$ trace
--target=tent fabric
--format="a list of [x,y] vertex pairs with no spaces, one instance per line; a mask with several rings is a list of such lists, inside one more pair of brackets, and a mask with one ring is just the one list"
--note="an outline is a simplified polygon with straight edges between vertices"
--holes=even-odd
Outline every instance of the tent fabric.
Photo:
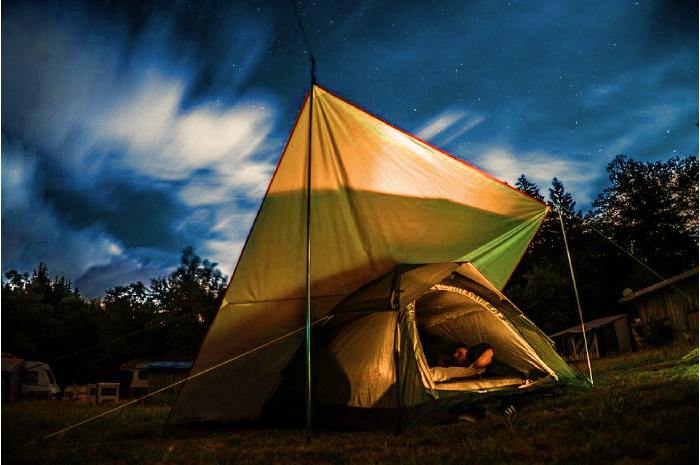
[[415,367],[420,375],[420,380],[427,395],[433,398],[438,398],[435,392],[436,386],[434,380],[430,374],[430,370],[423,348],[418,331],[415,314],[415,300],[406,306],[402,311],[402,319],[405,323],[404,332],[410,342],[411,353],[405,355],[412,356],[416,363]]
[[471,366],[467,367],[436,367],[430,368],[432,379],[436,382],[444,382],[452,379],[476,377],[484,373],[485,369],[484,368],[478,369]]
[[[442,282],[442,286],[451,286],[469,291],[479,297],[500,315],[500,320],[514,331],[539,361],[538,365],[548,367],[547,372],[553,373],[554,379],[561,383],[582,386],[588,385],[588,381],[568,366],[555,350],[555,343],[530,320],[504,295],[499,291],[494,292],[492,288],[487,288],[480,284],[483,279],[478,277],[479,272],[474,268],[462,267],[448,279]],[[464,272],[466,268],[473,277],[467,278]]]
[[[348,312],[394,311],[397,304],[400,309],[413,301],[436,283],[441,281],[454,271],[460,268],[460,264],[454,263],[439,263],[422,266],[407,266],[399,267],[394,271],[370,283],[354,293],[333,309],[333,314]],[[394,303],[395,289],[398,296],[398,303]]]
[[334,330],[329,331],[316,339],[312,366],[316,376],[313,394],[316,402],[361,407],[391,408],[396,406],[395,394],[392,390],[396,380],[396,371],[394,365],[395,336],[397,323],[397,314],[393,312],[379,312],[366,315]]
[[[499,309],[510,304],[502,294],[490,295],[484,289],[477,295],[480,285],[456,271],[397,312],[380,311],[356,314],[345,312],[335,314],[314,341],[315,353],[313,364],[315,374],[312,394],[315,404],[313,411],[316,424],[372,429],[381,428],[403,428],[428,424],[454,417],[455,411],[475,405],[485,395],[523,393],[558,384],[582,384],[580,378],[563,363],[553,370],[544,360],[555,360],[559,357],[543,335],[521,334],[516,323]],[[419,332],[426,332],[424,315],[441,325],[457,327],[457,333],[464,330],[462,323],[466,321],[476,327],[482,325],[491,326],[491,331],[501,331],[508,336],[499,341],[490,336],[488,328],[482,334],[495,348],[497,356],[512,353],[519,354],[521,376],[507,376],[435,382],[430,375],[436,369],[428,367]],[[366,377],[378,372],[392,373],[392,366],[394,375],[392,386],[389,375],[383,389],[376,389],[359,403],[349,399],[348,392],[369,392],[377,384]],[[297,415],[299,405],[303,405],[303,364],[298,364],[296,376],[286,373],[283,382],[296,386]],[[436,292],[444,292],[448,286],[451,293],[463,299],[444,312],[444,303],[432,298]],[[464,313],[492,315],[486,322],[465,320]],[[537,352],[526,338],[531,338],[541,341]],[[331,364],[319,363],[318,359],[329,359]],[[463,317],[453,318],[454,314],[461,312]],[[334,347],[326,343],[329,339],[334,341]],[[383,335],[384,343],[379,343],[379,335]],[[395,355],[387,349],[395,346]],[[357,292],[363,294],[370,286]],[[384,289],[388,295],[395,291]],[[362,299],[354,299],[362,306]],[[486,300],[487,294],[494,305]]]
[[[303,105],[236,266],[223,302],[200,350],[191,375],[272,341],[303,326],[305,310],[306,216],[308,152],[311,143],[311,282],[313,321],[323,318],[352,293],[402,265],[469,262],[497,289],[502,289],[547,213],[546,205],[469,165],[396,128],[315,84]],[[281,378],[280,374],[303,341],[297,334],[224,366],[211,375],[198,377],[185,383],[169,418],[169,424],[202,420],[243,420],[256,419]],[[310,105],[313,104],[313,121],[309,121]]]
[[530,385],[525,383],[523,378],[512,376],[505,376],[503,377],[479,378],[462,380],[458,379],[449,378],[445,381],[439,382],[437,385],[441,391],[479,391],[505,387],[526,388]]
[[[500,294],[490,295],[476,282],[456,271],[399,311],[347,312],[333,314],[325,325],[318,328],[313,341],[312,363],[314,376],[313,396],[316,424],[341,425],[366,429],[396,427],[404,428],[448,418],[452,408],[466,406],[478,401],[478,395],[485,392],[529,391],[543,384],[581,384],[581,379],[564,363],[555,363],[560,359],[543,334],[529,333],[531,323]],[[517,366],[525,375],[529,370],[542,368],[550,375],[526,386],[522,378],[495,378],[436,383],[432,380],[418,332],[440,327],[447,330],[451,325],[456,333],[481,332],[473,341],[488,341],[495,349],[497,355]],[[302,345],[297,351],[296,366],[286,369],[282,380],[296,390],[290,401],[303,407],[304,366]],[[220,406],[237,394],[235,384],[232,393],[222,399],[212,399],[203,395],[200,401],[200,411],[209,412],[212,404]],[[442,292],[460,299],[435,299],[436,292]],[[507,334],[508,324],[514,332],[500,340],[492,334]],[[515,364],[505,356],[508,352],[518,354]],[[488,316],[486,320],[471,320],[468,315]],[[216,378],[222,384],[229,373]],[[457,336],[454,340],[461,340],[465,336]],[[385,289],[389,295],[395,290]],[[519,319],[528,323],[521,326]],[[456,394],[460,399],[452,399]]]
[[[545,372],[552,372],[549,368],[530,347],[515,328],[502,314],[499,310],[477,295],[464,289],[453,286],[438,285],[434,288],[435,292],[427,296],[430,300],[439,299],[446,302],[448,308],[434,316],[427,317],[421,327],[428,333],[437,335],[452,342],[473,345],[487,341],[494,350],[498,359],[522,373],[527,373],[532,369],[538,369]],[[441,308],[443,304],[439,306],[432,302],[428,302],[435,308]],[[419,310],[422,302],[418,302]]]

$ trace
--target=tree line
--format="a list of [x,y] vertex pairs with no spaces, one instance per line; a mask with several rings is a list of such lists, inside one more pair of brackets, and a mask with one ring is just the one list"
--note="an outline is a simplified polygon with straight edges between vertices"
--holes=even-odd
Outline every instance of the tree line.
[[[576,209],[576,202],[561,180],[554,178],[546,194],[523,173],[515,187],[552,206],[553,211],[548,215],[504,291],[547,334],[576,324],[578,317],[557,210],[562,209],[585,317],[591,319],[622,312],[616,305],[624,288],[638,289],[656,282],[658,278],[635,262],[603,236],[607,237],[667,278],[697,265],[698,251],[698,161],[696,156],[676,157],[660,162],[640,162],[620,154],[607,166],[610,182],[586,213]],[[139,282],[108,289],[102,299],[86,300],[65,277],[52,277],[43,262],[31,274],[10,270],[2,281],[2,349],[29,360],[50,361],[63,354],[74,354],[53,362],[52,367],[60,384],[114,379],[121,364],[134,358],[152,356],[194,357],[224,296],[227,280],[215,264],[199,257],[191,246],[183,250],[179,266],[169,275],[152,279],[149,285]]]
[[154,278],[148,286],[141,281],[108,289],[102,299],[86,299],[63,276],[51,278],[47,268],[42,262],[32,274],[8,271],[2,284],[2,333],[3,349],[27,360],[51,361],[65,354],[72,356],[53,361],[51,365],[59,384],[84,383],[97,380],[116,380],[120,365],[135,358],[151,356],[169,356],[175,358],[190,358],[196,353],[223,297],[226,287],[227,279],[218,268],[217,264],[201,258],[191,246],[182,251],[179,267],[167,276]]
[[585,213],[576,209],[576,202],[559,179],[554,177],[545,197],[538,186],[523,175],[516,181],[517,188],[550,205],[552,209],[503,292],[530,318],[548,334],[574,325],[579,321],[558,212],[561,207],[585,320],[589,320],[628,311],[617,304],[624,288],[638,290],[661,280],[623,251],[627,251],[650,268],[667,278],[698,265],[698,161],[696,156],[674,157],[665,161],[641,162],[619,154],[607,166],[609,184],[592,203],[592,208]]

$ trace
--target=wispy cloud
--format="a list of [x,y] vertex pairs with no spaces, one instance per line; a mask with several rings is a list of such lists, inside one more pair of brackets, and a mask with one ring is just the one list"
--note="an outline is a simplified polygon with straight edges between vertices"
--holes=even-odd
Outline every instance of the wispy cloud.
[[416,131],[416,135],[422,139],[431,141],[436,144],[445,145],[451,142],[479,124],[486,118],[481,115],[472,113],[465,109],[459,109],[451,108],[443,111],[431,119]]
[[33,152],[25,150],[21,145],[4,139],[2,159],[2,207],[3,225],[2,229],[3,259],[3,267],[11,266],[21,271],[29,271],[35,268],[40,260],[47,264],[51,273],[59,273],[75,280],[90,267],[107,264],[123,253],[123,245],[98,225],[92,225],[85,228],[76,228],[63,221],[52,206],[44,201],[36,182],[38,161]]
[[[79,279],[84,288],[101,294],[103,286],[121,284],[169,267],[157,245],[158,231],[178,248],[193,244],[202,255],[216,259],[228,274],[251,224],[254,206],[265,191],[282,143],[275,131],[279,104],[274,98],[259,91],[239,91],[266,51],[267,32],[255,30],[253,19],[238,28],[222,28],[226,43],[234,44],[219,56],[222,69],[181,49],[173,55],[171,21],[152,19],[140,35],[127,42],[124,31],[80,15],[58,15],[63,19],[56,21],[18,8],[12,12],[12,27],[3,28],[3,58],[14,65],[3,74],[3,134],[29,148],[14,156],[7,142],[3,139],[3,216],[13,220],[3,222],[3,268],[33,269],[40,259],[50,264],[50,271],[63,273],[70,279]],[[139,214],[148,203],[166,199],[168,211],[153,218]],[[208,93],[198,80],[200,67],[205,67],[219,89]],[[114,218],[127,198],[135,217]],[[91,216],[70,212],[87,206],[74,202],[89,201]],[[139,231],[148,230],[149,243],[138,244]],[[146,255],[161,257],[153,262],[133,247],[150,248]],[[224,228],[221,221],[229,215],[239,219]],[[75,40],[99,30],[95,40]],[[148,200],[139,195],[144,190],[154,194]],[[175,265],[177,252],[168,250]],[[158,208],[150,203],[146,211]]]
[[493,147],[483,152],[479,159],[478,164],[496,177],[513,185],[520,175],[524,174],[532,181],[536,182],[545,196],[552,179],[556,177],[564,182],[567,189],[572,192],[580,205],[590,202],[592,198],[592,182],[601,175],[598,171],[590,169],[590,162],[573,160],[549,153],[535,151],[517,154],[506,148],[500,147]]
[[485,117],[480,115],[473,116],[464,118],[461,122],[455,125],[456,126],[455,131],[448,135],[444,138],[440,140],[440,144],[445,145],[455,140],[461,136],[466,132],[473,128],[485,120]]
[[[219,264],[225,273],[231,273],[247,231],[252,223],[254,212],[248,207],[242,211],[236,207],[241,199],[256,201],[263,196],[275,165],[273,161],[282,145],[272,134],[276,114],[272,102],[248,100],[224,109],[211,103],[182,111],[183,85],[152,75],[135,96],[104,118],[96,132],[101,143],[123,147],[122,161],[129,168],[143,175],[169,180],[184,181],[175,191],[180,201],[195,210],[186,223],[209,224],[208,234],[199,241],[200,250]],[[210,215],[199,216],[197,207],[209,207]]]
[[[275,113],[270,102],[257,100],[241,101],[233,106],[223,107],[211,102],[186,110],[180,110],[183,106],[185,83],[153,73],[139,85],[135,94],[125,99],[124,103],[104,116],[93,129],[98,143],[112,145],[123,149],[123,161],[131,168],[143,174],[157,178],[175,180],[188,178],[195,171],[205,169],[221,174],[236,171],[253,172],[260,162],[250,158],[266,148],[274,123]],[[246,181],[247,176],[242,175],[238,181]]]

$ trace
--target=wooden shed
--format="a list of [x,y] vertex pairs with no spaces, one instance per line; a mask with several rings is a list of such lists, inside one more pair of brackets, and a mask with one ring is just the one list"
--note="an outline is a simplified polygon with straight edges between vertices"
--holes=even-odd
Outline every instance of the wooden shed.
[[[123,364],[120,369],[125,372],[130,372],[129,397],[138,397],[147,393],[151,393],[170,385],[186,377],[193,364],[193,359],[179,359],[160,358],[156,359],[137,359]],[[174,394],[180,389],[173,389],[159,396],[159,400],[174,398]]]
[[619,303],[629,305],[638,317],[642,325],[659,324],[667,325],[673,333],[674,340],[696,340],[698,336],[698,269],[697,267],[635,292],[626,289]]
[[[628,318],[626,313],[594,320],[584,323],[590,358],[593,359],[626,353],[632,351],[633,347]],[[555,342],[557,350],[564,359],[568,361],[582,360],[586,358],[586,354],[581,326],[577,325],[554,334],[550,336]]]

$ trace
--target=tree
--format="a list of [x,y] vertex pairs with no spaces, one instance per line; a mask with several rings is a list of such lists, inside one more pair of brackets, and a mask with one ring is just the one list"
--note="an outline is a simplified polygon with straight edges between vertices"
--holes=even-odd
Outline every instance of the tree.
[[[97,306],[84,300],[73,290],[69,281],[60,275],[51,280],[46,264],[40,263],[30,279],[27,273],[22,274],[13,269],[5,275],[7,282],[2,282],[3,316],[3,351],[9,351],[25,359],[49,362],[58,356],[77,351],[96,344],[100,338],[97,322],[99,311]],[[74,375],[87,380],[90,356],[55,362],[51,365],[59,382],[63,384],[75,380]]]
[[[698,189],[697,183],[698,169],[697,157],[690,156],[683,159],[675,157],[665,162],[638,162],[624,155],[618,155],[607,167],[611,184],[598,197],[593,203],[593,208],[588,217],[591,223],[635,256],[663,275],[672,275],[697,265],[698,235],[697,231]],[[628,277],[630,285],[642,286],[655,281],[657,277],[640,267],[635,267]]]
[[[551,210],[544,220],[539,230],[510,280],[505,292],[535,323],[546,331],[552,332],[572,323],[572,318],[577,315],[576,306],[557,209],[560,199],[566,211],[574,211],[576,204],[571,193],[567,192],[563,183],[555,177],[549,190],[549,206]],[[531,195],[538,194],[538,198],[543,200],[543,196],[539,193],[539,188],[522,174],[515,186]],[[564,214],[567,225],[567,235],[572,246],[580,244],[581,229],[568,220],[569,214]],[[573,217],[580,220],[580,212]]]
[[[607,167],[611,183],[600,195],[586,215],[576,211],[576,202],[561,180],[554,178],[549,189],[549,205],[554,209],[546,218],[534,240],[508,284],[506,292],[537,324],[546,329],[558,330],[563,327],[552,327],[552,321],[560,325],[572,323],[569,317],[577,313],[556,207],[561,203],[569,245],[585,318],[588,320],[621,312],[617,305],[622,289],[629,287],[637,289],[658,281],[658,277],[636,263],[595,231],[600,231],[663,275],[670,276],[697,265],[698,249],[698,157],[672,158],[663,162],[639,162],[620,154]],[[524,175],[515,186],[529,193],[537,191]]]
[[166,336],[162,339],[168,343],[162,350],[171,355],[195,355],[218,308],[226,288],[226,278],[217,267],[217,265],[197,255],[193,247],[187,247],[182,251],[180,266],[168,276],[152,280],[150,293],[159,316],[165,322],[169,322],[164,330]]
[[538,185],[532,182],[523,174],[518,178],[515,184],[516,188],[526,193],[532,197],[543,202],[544,198],[541,193]]
[[557,208],[562,208],[565,213],[575,214],[575,208],[576,204],[571,193],[567,192],[562,181],[555,177],[552,180],[552,185],[549,189],[549,201]]
[[[51,279],[47,266],[41,262],[31,276],[10,270],[2,282],[3,320],[3,349],[26,359],[48,362],[61,357],[51,365],[60,385],[117,379],[119,366],[130,359],[141,357],[169,355],[187,357],[195,355],[219,305],[226,287],[226,278],[215,264],[198,256],[192,247],[183,249],[179,267],[168,276],[153,279],[150,286],[137,282],[107,290],[102,301],[86,301],[72,286],[69,280],[60,275]],[[65,354],[74,354],[64,359]]]

